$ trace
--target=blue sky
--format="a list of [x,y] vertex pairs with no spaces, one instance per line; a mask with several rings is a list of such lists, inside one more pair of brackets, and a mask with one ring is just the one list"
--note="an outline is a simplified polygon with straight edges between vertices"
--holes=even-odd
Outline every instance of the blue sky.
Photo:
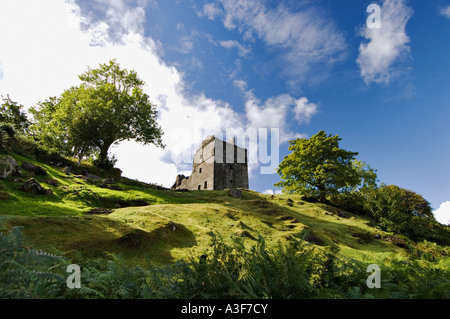
[[[126,176],[170,186],[178,172],[189,174],[190,166],[187,160],[200,141],[205,127],[225,132],[227,127],[256,128],[279,128],[280,135],[279,160],[288,154],[288,140],[298,137],[309,137],[321,130],[342,137],[341,147],[359,153],[358,158],[377,169],[380,181],[410,189],[423,195],[438,212],[441,222],[450,221],[450,134],[448,122],[450,118],[450,1],[392,0],[369,1],[353,0],[293,1],[223,0],[219,1],[169,0],[71,0],[14,0],[1,2],[0,8],[0,92],[29,107],[50,96],[61,94],[63,90],[77,84],[77,76],[89,66],[93,67],[115,57],[124,68],[135,69],[146,82],[148,93],[159,109],[161,125],[165,132],[166,150],[125,142],[113,149],[118,159],[118,165]],[[279,180],[278,174],[260,174],[260,164],[251,165],[250,189],[262,192],[275,191],[273,184]],[[367,28],[368,6],[373,3],[379,5],[381,28]]]

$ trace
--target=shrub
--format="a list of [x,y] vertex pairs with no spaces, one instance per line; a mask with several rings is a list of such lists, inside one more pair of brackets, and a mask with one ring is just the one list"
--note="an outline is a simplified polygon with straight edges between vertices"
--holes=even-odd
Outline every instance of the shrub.
[[11,148],[16,154],[28,157],[36,158],[37,155],[40,148],[40,147],[37,141],[35,141],[33,137],[29,135],[18,133],[11,139],[10,146]]

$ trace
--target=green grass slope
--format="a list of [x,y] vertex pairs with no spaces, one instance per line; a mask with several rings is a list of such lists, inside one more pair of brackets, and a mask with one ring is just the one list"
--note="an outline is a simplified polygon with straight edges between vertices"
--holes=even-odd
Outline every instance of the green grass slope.
[[[407,258],[408,251],[382,239],[391,236],[370,225],[370,221],[326,205],[309,203],[294,195],[266,195],[243,189],[242,198],[233,198],[228,191],[199,191],[179,192],[133,182],[125,179],[120,179],[108,184],[88,179],[80,175],[64,174],[61,169],[19,156],[14,156],[18,163],[27,160],[43,167],[49,173],[45,176],[33,176],[24,170],[22,178],[12,177],[0,182],[0,231],[6,231],[15,226],[23,226],[23,232],[30,246],[35,246],[50,252],[62,253],[75,261],[81,261],[86,258],[102,258],[106,252],[121,254],[129,264],[165,264],[190,256],[198,256],[208,251],[211,231],[218,234],[227,242],[233,236],[245,237],[245,242],[251,245],[258,236],[263,236],[269,246],[286,244],[301,237],[322,249],[338,251],[345,256],[368,262]],[[30,177],[36,178],[45,188],[52,188],[53,195],[33,195],[22,192],[17,188]],[[109,208],[111,212],[104,214],[92,214],[88,212],[94,208]],[[374,238],[377,233],[380,239]]]

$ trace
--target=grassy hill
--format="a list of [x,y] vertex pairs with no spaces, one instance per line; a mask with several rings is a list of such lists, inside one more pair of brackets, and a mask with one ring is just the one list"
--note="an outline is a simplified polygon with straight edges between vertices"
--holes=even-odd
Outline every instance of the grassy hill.
[[[34,161],[25,157],[13,155],[17,162],[29,161],[46,169],[48,175],[36,176],[24,170],[22,178],[11,177],[1,182],[0,223],[1,230],[5,232],[15,226],[23,226],[23,232],[30,246],[36,246],[49,252],[60,253],[79,262],[87,258],[101,258],[108,252],[119,254],[130,264],[166,264],[190,256],[199,256],[207,251],[211,232],[221,235],[225,242],[230,242],[233,235],[244,238],[247,245],[253,245],[258,237],[263,236],[268,246],[284,245],[302,238],[321,249],[327,249],[355,259],[367,262],[381,262],[385,260],[402,260],[411,256],[411,249],[407,249],[403,241],[396,245],[392,242],[393,236],[371,226],[371,221],[327,205],[305,202],[297,195],[266,195],[248,190],[242,190],[242,198],[233,198],[228,191],[199,191],[179,192],[122,178],[111,180],[93,180],[82,175],[65,174],[61,168]],[[34,177],[41,185],[52,190],[52,195],[32,195],[17,189],[26,179]],[[104,208],[105,210],[91,211],[96,208]]]
[[[233,197],[229,190],[217,191],[175,191],[121,177],[98,178],[90,174],[96,170],[88,166],[74,167],[74,173],[66,173],[61,165],[51,165],[18,155],[12,155],[20,166],[26,160],[45,169],[46,175],[36,175],[22,168],[22,177],[10,176],[0,182],[0,257],[6,260],[0,263],[0,295],[4,298],[169,298],[369,298],[377,297],[425,298],[448,298],[450,289],[450,260],[448,248],[427,242],[418,243],[382,231],[370,220],[324,204],[307,202],[297,195],[267,195],[249,190],[242,190],[242,197]],[[67,290],[65,268],[67,263],[75,263],[84,267],[82,290]],[[383,290],[369,290],[366,284],[366,266],[373,263],[383,266]],[[29,194],[19,189],[22,184],[32,177],[48,190],[45,195]]]

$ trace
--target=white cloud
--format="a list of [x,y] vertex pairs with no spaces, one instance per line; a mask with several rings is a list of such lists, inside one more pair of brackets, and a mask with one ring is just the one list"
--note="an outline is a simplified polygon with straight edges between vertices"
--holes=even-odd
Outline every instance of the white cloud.
[[360,73],[366,83],[388,83],[399,74],[399,70],[397,70],[392,66],[395,62],[408,55],[410,49],[408,45],[410,40],[406,33],[406,25],[412,14],[412,9],[407,6],[404,0],[384,0],[381,10],[381,28],[368,28],[366,24],[362,29],[361,34],[369,42],[360,44],[359,51],[359,55],[357,59],[357,63],[360,69]]
[[[274,97],[261,104],[253,94],[248,95],[245,115],[239,114],[227,103],[209,98],[203,94],[189,95],[185,89],[183,75],[174,67],[166,65],[158,53],[158,46],[152,39],[144,35],[145,16],[140,15],[144,6],[130,7],[128,1],[97,0],[105,12],[104,17],[93,17],[86,13],[87,8],[81,8],[75,3],[62,0],[11,0],[0,2],[0,30],[9,30],[0,34],[0,65],[3,76],[0,80],[0,95],[10,94],[12,99],[26,106],[31,106],[52,96],[58,96],[65,90],[79,83],[78,75],[84,72],[88,66],[93,67],[115,58],[123,68],[135,70],[146,83],[145,91],[158,107],[159,116],[158,121],[164,132],[163,139],[166,149],[160,149],[152,145],[143,146],[135,142],[124,142],[110,150],[118,159],[117,166],[121,168],[124,176],[171,187],[177,173],[190,171],[193,153],[207,134],[214,133],[221,139],[227,128],[266,127],[283,127],[283,138],[295,134],[285,129],[286,119],[297,100],[287,94]],[[236,82],[235,85],[245,88],[244,82]],[[261,114],[272,119],[268,121]]]
[[446,17],[450,19],[450,5],[446,7],[441,9],[440,12],[441,15]]
[[309,123],[313,115],[314,116],[317,112],[318,107],[315,103],[310,103],[306,97],[302,97],[296,101],[294,111],[296,120],[300,123]]
[[169,163],[162,160],[165,150],[152,146],[146,146],[130,141],[124,141],[117,147],[112,147],[110,151],[118,157],[118,161],[117,166],[124,170],[124,176],[133,179],[150,182],[162,185],[166,187],[171,187],[178,172],[177,166],[173,163]]
[[202,12],[199,12],[197,13],[199,17],[201,17],[205,16],[210,20],[214,20],[217,16],[221,15],[223,11],[219,8],[217,7],[215,3],[208,3],[204,5]]
[[191,37],[187,36],[183,37],[179,40],[180,47],[179,45],[178,51],[182,53],[187,54],[191,52],[194,47],[194,44]]
[[271,195],[281,194],[283,192],[280,190],[275,190],[275,191],[271,189],[266,189],[268,190],[264,190],[262,193],[262,194],[266,194]]
[[246,107],[246,112],[248,121],[250,127],[261,128],[270,128],[268,127],[282,128],[286,126],[286,115],[290,105],[293,103],[293,98],[289,95],[285,94],[270,98],[262,106],[260,102],[250,91],[247,96]]
[[249,49],[245,47],[237,41],[235,40],[227,40],[225,41],[220,41],[219,44],[223,47],[229,49],[235,48],[238,50],[238,54],[243,57],[244,56],[248,55],[250,53],[250,49]]
[[237,79],[233,81],[233,85],[237,88],[242,91],[245,91],[247,87],[247,82],[243,80],[239,79]]
[[440,207],[437,210],[433,211],[434,217],[435,215],[436,220],[442,224],[446,225],[450,225],[450,201],[446,201],[446,202],[441,203]]
[[246,106],[246,115],[249,127],[260,128],[279,128],[280,138],[280,143],[284,143],[291,139],[296,138],[303,137],[303,135],[290,130],[287,121],[292,112],[296,113],[297,106],[302,104],[305,98],[296,99],[289,95],[285,94],[269,98],[262,104],[260,100],[255,97],[253,93],[250,90],[247,94],[245,108]]
[[[226,126],[242,126],[238,116],[228,104],[210,99],[203,95],[187,96],[184,92],[183,76],[173,67],[167,66],[157,54],[156,46],[152,39],[138,32],[142,29],[125,20],[123,27],[117,27],[117,31],[122,33],[120,42],[115,41],[110,36],[111,28],[108,23],[116,23],[117,19],[113,19],[111,12],[105,20],[94,21],[80,15],[80,8],[74,3],[53,0],[27,1],[14,0],[0,2],[0,30],[10,30],[0,33],[0,61],[4,75],[0,83],[0,94],[5,95],[9,93],[12,99],[27,106],[31,106],[51,96],[58,96],[66,89],[79,84],[77,76],[86,70],[87,66],[94,67],[116,57],[122,67],[135,70],[146,83],[145,89],[155,104],[159,106],[159,123],[164,131],[163,142],[168,146],[164,151],[152,145],[141,146],[133,142],[123,143],[111,150],[119,159],[117,165],[124,170],[124,175],[151,182],[162,183],[166,186],[171,186],[170,179],[174,179],[176,174],[175,167],[183,168],[182,164],[174,163],[174,160],[181,159],[201,141],[203,128],[211,127],[225,130]],[[121,1],[112,1],[112,8],[105,10],[128,10]],[[190,137],[186,144],[176,145],[176,135],[181,133],[185,137]],[[96,39],[97,45],[92,45],[93,38]],[[130,8],[131,12],[139,12],[134,8]],[[128,16],[124,11],[119,16]]]
[[225,12],[223,23],[227,29],[235,29],[244,34],[245,38],[250,39],[255,35],[267,45],[280,49],[281,58],[280,62],[284,64],[285,73],[305,80],[308,73],[314,65],[330,65],[343,57],[342,53],[346,46],[343,34],[337,30],[332,22],[316,9],[311,8],[298,12],[292,12],[281,4],[275,8],[267,8],[261,0],[221,0]]
[[[81,20],[82,28],[88,28],[92,30],[96,28],[100,28],[103,41],[122,43],[122,36],[130,33],[141,34],[144,32],[145,13],[145,7],[148,1],[142,0],[95,0],[87,2],[72,0],[65,1],[71,3],[77,12],[76,16]],[[91,7],[95,7],[97,16],[100,16],[101,19],[94,24],[94,20],[91,11]],[[98,43],[94,44],[104,44],[104,42]]]

